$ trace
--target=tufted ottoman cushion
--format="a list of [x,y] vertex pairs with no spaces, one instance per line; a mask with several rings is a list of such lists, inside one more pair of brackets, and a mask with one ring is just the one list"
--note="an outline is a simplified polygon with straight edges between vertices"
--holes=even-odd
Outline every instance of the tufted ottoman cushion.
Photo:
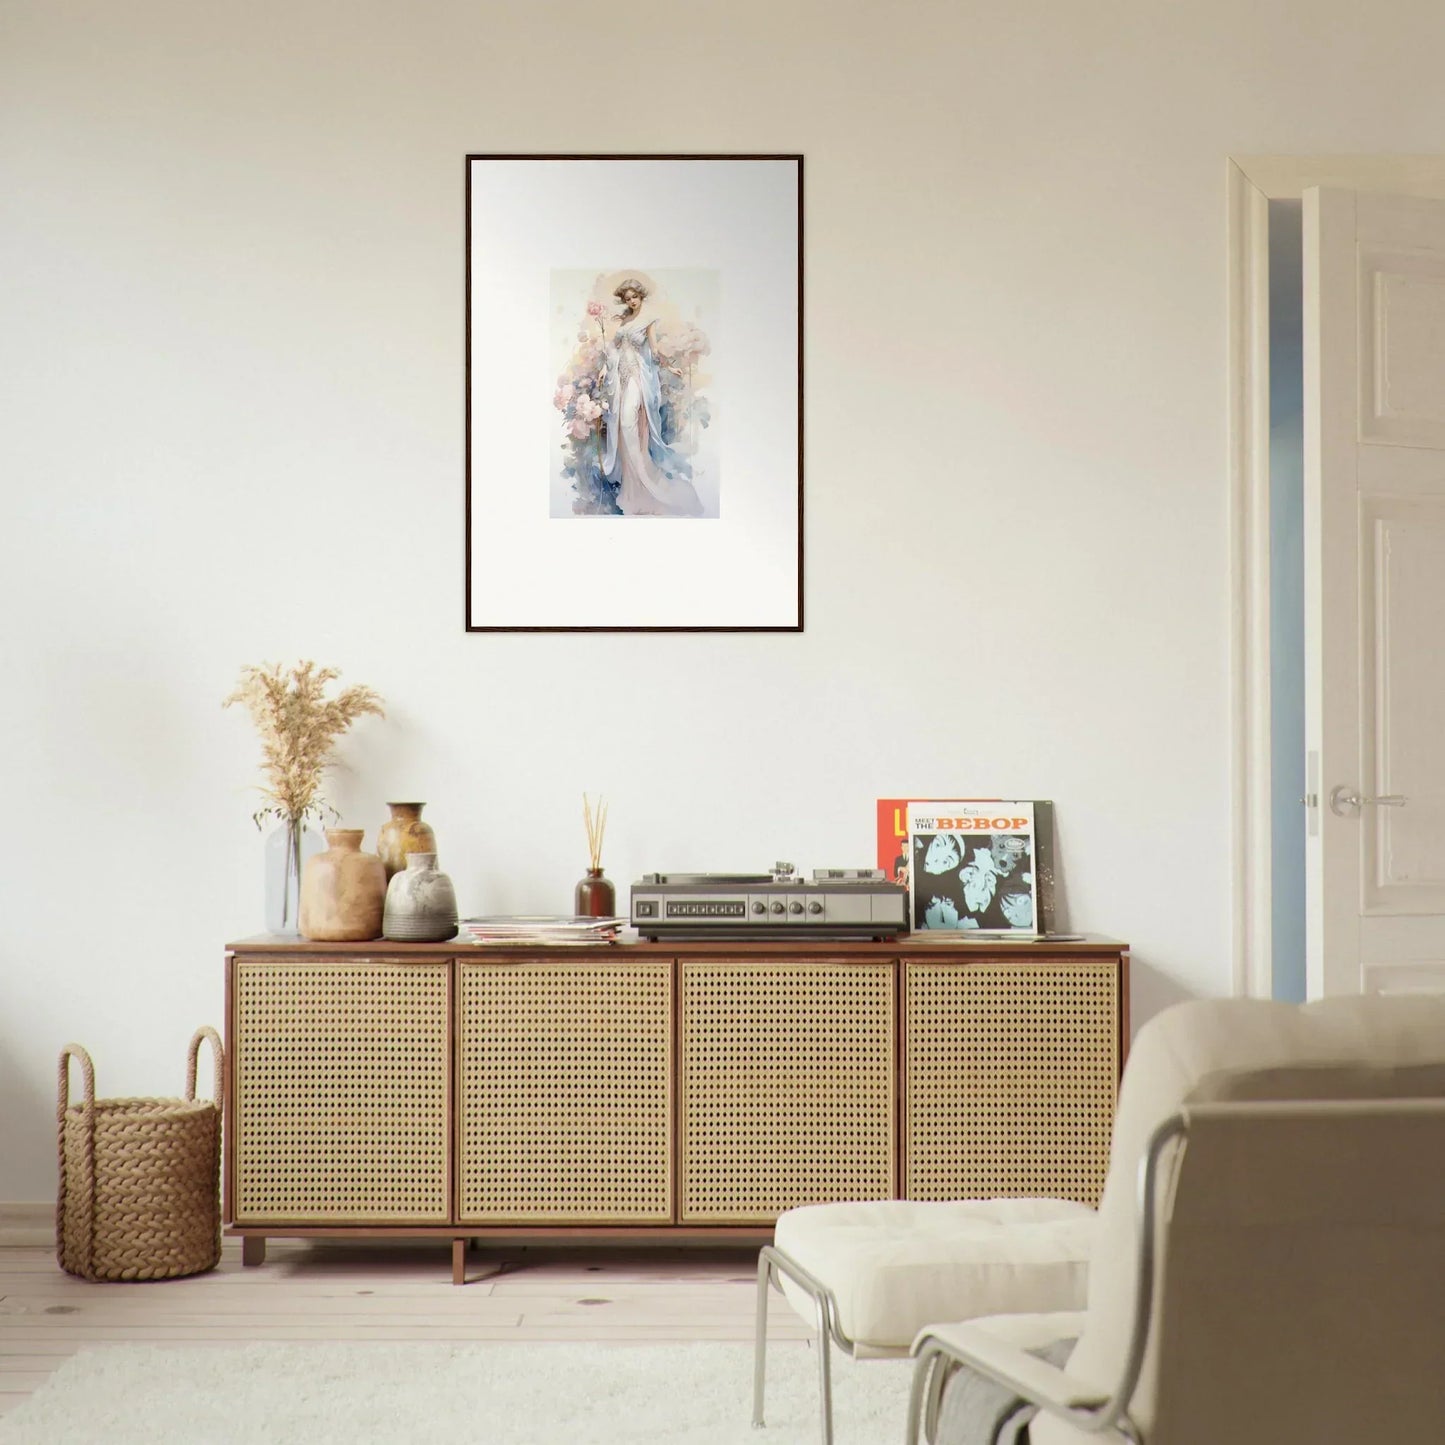
[[[990,1315],[1080,1310],[1085,1306],[1087,1269],[1097,1215],[1090,1206],[1068,1200],[1021,1198],[950,1202],[874,1201],[807,1206],[786,1211],[776,1221],[775,1246],[832,1289],[843,1334],[853,1341],[858,1355],[906,1354],[919,1330],[929,1324]],[[812,1323],[815,1309],[805,1292],[783,1276],[783,1290],[796,1312]]]

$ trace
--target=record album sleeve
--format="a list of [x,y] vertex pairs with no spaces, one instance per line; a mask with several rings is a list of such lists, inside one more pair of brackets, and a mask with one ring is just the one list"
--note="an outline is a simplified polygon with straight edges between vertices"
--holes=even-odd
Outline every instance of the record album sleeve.
[[909,887],[911,927],[916,931],[977,931],[1037,935],[1056,930],[1054,815],[1053,800],[925,799],[877,799],[877,866],[889,879]]

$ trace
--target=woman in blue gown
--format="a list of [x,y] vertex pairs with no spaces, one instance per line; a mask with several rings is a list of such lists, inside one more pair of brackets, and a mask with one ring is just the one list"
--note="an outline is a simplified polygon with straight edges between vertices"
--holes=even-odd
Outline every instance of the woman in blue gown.
[[608,345],[602,394],[607,404],[603,419],[602,475],[618,486],[617,504],[624,516],[702,516],[703,506],[692,483],[691,464],[664,438],[662,423],[662,388],[653,344],[655,320],[643,314],[648,289],[639,281],[629,277],[614,292],[625,308]]

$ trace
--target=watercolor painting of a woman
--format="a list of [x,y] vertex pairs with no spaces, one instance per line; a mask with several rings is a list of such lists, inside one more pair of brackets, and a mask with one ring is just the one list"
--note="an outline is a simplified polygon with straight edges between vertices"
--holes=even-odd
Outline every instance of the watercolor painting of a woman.
[[700,360],[711,349],[697,324],[682,320],[675,306],[657,307],[653,283],[641,273],[596,277],[575,348],[553,399],[563,422],[563,474],[569,483],[566,515],[689,518],[717,515],[714,474],[710,510],[699,491],[698,438],[710,421],[708,402],[698,389]]
[[662,390],[653,335],[657,322],[645,313],[646,289],[640,281],[628,277],[613,292],[624,305],[607,351],[603,392],[609,404],[604,413],[603,477],[618,484],[617,504],[624,516],[700,516],[703,508],[691,481],[692,467],[664,438],[661,416]]

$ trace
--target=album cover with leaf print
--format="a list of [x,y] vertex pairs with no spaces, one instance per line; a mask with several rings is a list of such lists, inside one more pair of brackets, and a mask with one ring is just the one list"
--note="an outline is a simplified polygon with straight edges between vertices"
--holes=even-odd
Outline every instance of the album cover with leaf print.
[[1054,931],[1054,870],[1053,801],[974,799],[943,800],[879,799],[877,803],[878,866],[891,879],[909,887],[911,927],[916,931],[946,931],[1037,935]]

